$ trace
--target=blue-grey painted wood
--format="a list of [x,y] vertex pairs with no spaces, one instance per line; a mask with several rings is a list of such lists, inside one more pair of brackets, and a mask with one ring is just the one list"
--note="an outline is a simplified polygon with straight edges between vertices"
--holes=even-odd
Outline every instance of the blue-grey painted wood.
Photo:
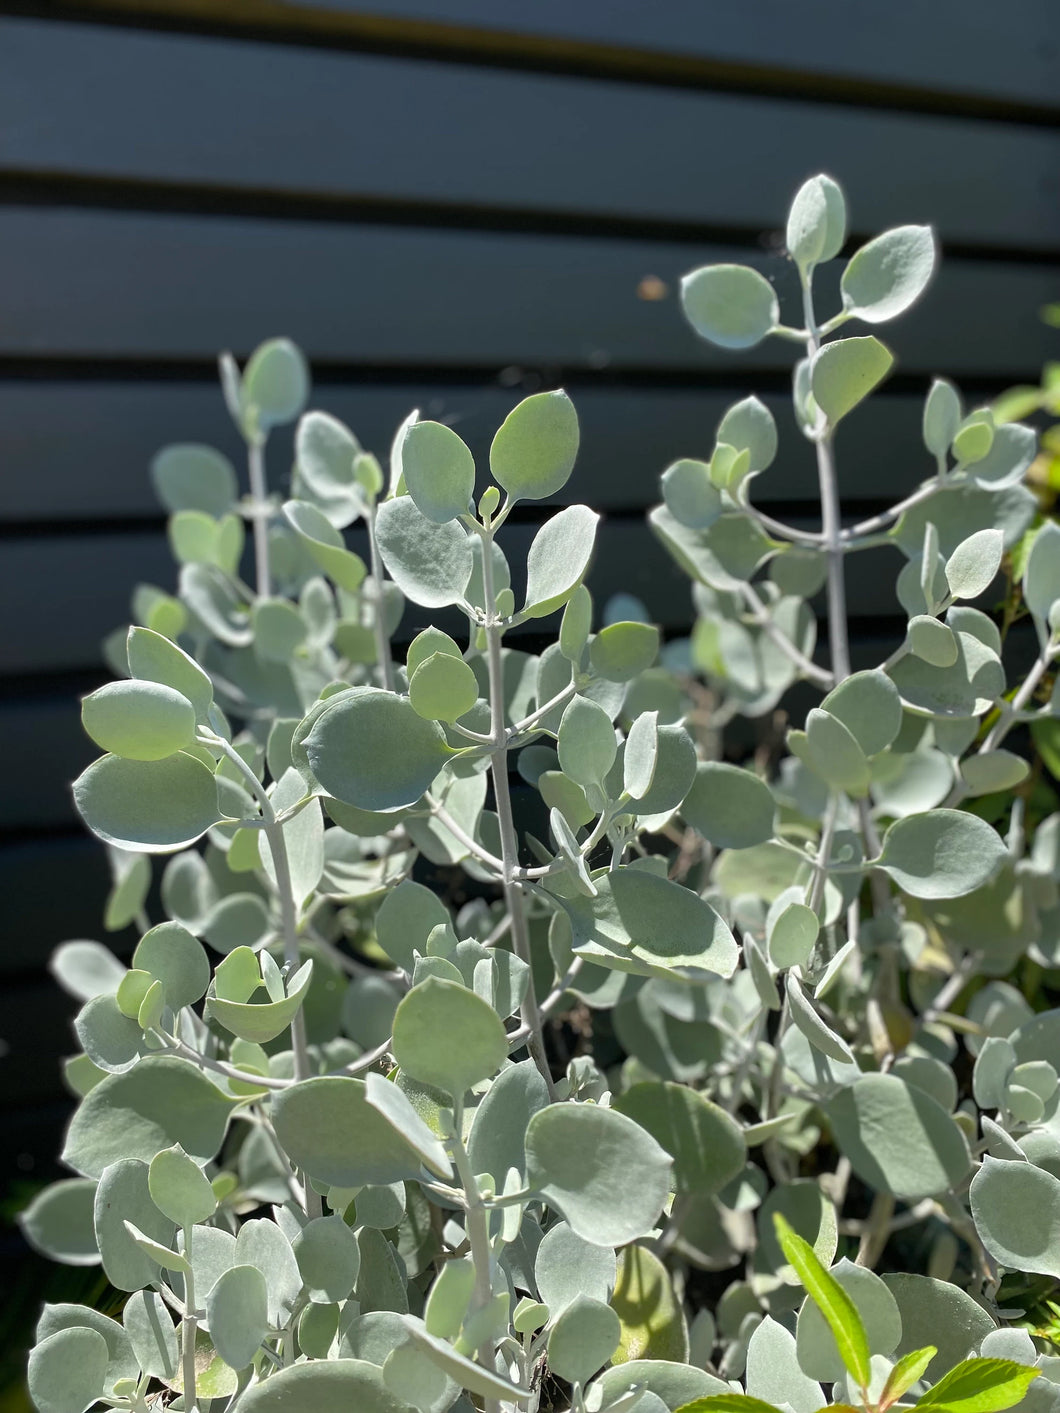
[[[245,487],[244,453],[215,385],[129,382],[0,381],[0,520],[28,531],[52,521],[111,522],[163,515],[147,473],[151,457],[168,443],[196,441],[215,445],[233,460]],[[637,512],[659,497],[659,474],[678,457],[710,458],[716,428],[727,407],[755,389],[753,377],[744,386],[726,389],[571,387],[581,426],[581,448],[575,472],[565,488],[545,505],[581,500],[601,510]],[[516,391],[485,380],[476,385],[315,383],[310,403],[343,419],[384,462],[395,429],[413,407],[422,417],[451,424],[471,446],[484,481],[491,437],[515,402],[538,383]],[[837,438],[842,494],[849,503],[885,495],[899,497],[935,471],[920,443],[921,396],[901,393],[871,399],[842,422]],[[814,450],[795,428],[789,396],[771,392],[764,397],[778,422],[781,447],[774,465],[754,482],[754,503],[818,501]],[[273,489],[280,490],[293,457],[291,428],[274,431],[266,453]]]
[[646,6],[639,0],[536,0],[531,6],[510,0],[259,0],[226,4],[205,0],[77,0],[78,10],[121,15],[134,23],[146,14],[175,18],[185,23],[282,30],[289,39],[299,34],[421,46],[432,43],[473,49],[486,55],[511,54],[542,65],[578,62],[599,67],[630,60],[657,70],[756,82],[803,81],[810,75],[849,94],[859,84],[899,99],[903,89],[957,99],[992,97],[1000,103],[1033,103],[1056,112],[1056,12],[1052,0],[1010,0],[1001,14],[991,0],[892,0],[885,8],[862,0],[801,0],[796,10],[787,0],[710,0],[670,0],[664,5]]
[[[515,363],[573,368],[723,369],[750,376],[757,367],[789,368],[793,346],[769,340],[748,356],[713,349],[696,338],[670,302],[638,299],[638,286],[650,274],[674,288],[681,275],[700,263],[749,257],[745,249],[648,241],[337,225],[306,222],[0,207],[0,265],[7,279],[0,331],[0,356],[212,357],[226,345],[242,351],[279,332],[295,338],[312,358],[337,359],[379,367],[424,364],[502,368]],[[1059,266],[950,259],[914,312],[882,331],[910,372],[1034,377],[1054,351],[1055,335],[1038,320],[1038,309],[1056,294]],[[750,260],[792,296],[790,261],[760,254]]]
[[[20,602],[20,612],[10,618],[0,644],[0,674],[39,673],[65,669],[92,670],[101,664],[100,642],[109,632],[129,621],[129,600],[133,587],[142,580],[172,590],[176,575],[165,539],[160,532],[84,538],[62,536],[10,542],[0,557],[0,602]],[[612,595],[624,591],[642,599],[652,620],[672,634],[688,626],[692,617],[689,580],[641,520],[604,519],[598,529],[594,560],[587,581],[600,607]],[[880,573],[878,557],[870,570],[867,556],[850,576],[850,612],[858,616],[888,616],[898,611],[893,594],[894,573]],[[454,610],[442,616],[409,603],[397,637],[405,641],[433,620],[466,640],[466,621]],[[502,544],[510,560],[517,600],[525,579],[525,562],[534,526],[511,525]],[[365,536],[354,527],[347,534],[347,544],[358,551],[367,549]],[[897,552],[886,549],[877,553],[897,556]]]
[[853,229],[873,233],[892,223],[933,222],[944,240],[1054,251],[1060,239],[1060,133],[1052,129],[850,108],[839,117],[832,105],[489,69],[461,64],[327,52],[240,40],[8,19],[0,21],[0,170],[278,192],[293,200],[305,196],[419,203],[460,207],[600,217],[777,230],[796,186],[814,169],[832,172],[848,189]]

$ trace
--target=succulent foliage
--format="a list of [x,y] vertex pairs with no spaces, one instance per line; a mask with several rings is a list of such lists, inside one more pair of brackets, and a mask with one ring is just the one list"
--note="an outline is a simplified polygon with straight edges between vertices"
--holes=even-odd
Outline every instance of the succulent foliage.
[[[798,191],[786,227],[803,307],[783,312],[772,284],[749,266],[707,266],[683,281],[683,309],[697,334],[735,351],[773,336],[795,344],[794,413],[820,468],[821,529],[787,526],[756,509],[752,489],[780,453],[773,415],[753,396],[728,409],[710,446],[666,469],[651,527],[691,578],[698,620],[690,641],[664,645],[641,613],[598,618],[585,581],[599,516],[579,503],[546,514],[522,563],[509,563],[505,525],[518,502],[555,502],[574,472],[579,419],[562,390],[526,397],[499,427],[485,468],[451,427],[409,416],[383,464],[331,415],[311,409],[303,355],[284,339],[220,365],[223,394],[248,454],[249,495],[225,455],[194,443],[165,449],[151,467],[180,570],[177,594],[140,585],[131,627],[108,644],[118,678],[83,701],[84,728],[104,753],[73,784],[78,811],[108,848],[115,877],[104,926],[142,934],[127,968],[97,942],[64,943],[53,972],[82,1003],[66,1078],[80,1100],[62,1152],[72,1176],[43,1190],[21,1218],[29,1241],[62,1262],[96,1264],[126,1300],[119,1320],[70,1304],[44,1308],[28,1375],[40,1413],[167,1406],[211,1413],[536,1413],[750,1413],[910,1407],[966,1413],[1060,1408],[1060,1360],[1039,1315],[1060,1278],[1060,1014],[1017,983],[1060,966],[1060,813],[1043,812],[1017,745],[1021,728],[1059,718],[1060,528],[1039,523],[1025,481],[1036,437],[935,381],[924,405],[925,482],[886,513],[844,523],[833,436],[894,363],[875,331],[921,297],[937,260],[931,230],[908,225],[871,239],[843,265],[837,311],[818,314],[813,277],[846,243],[844,194],[823,175]],[[877,666],[852,665],[844,587],[847,558],[882,547],[898,554],[906,636]],[[796,683],[815,703],[748,768],[720,758],[718,726],[772,712]],[[1016,561],[1033,633],[1033,666],[1012,684],[989,594]],[[298,420],[289,499],[269,495],[264,461],[271,429]],[[164,921],[147,915],[157,855]],[[816,602],[825,607],[828,654],[817,654]]]

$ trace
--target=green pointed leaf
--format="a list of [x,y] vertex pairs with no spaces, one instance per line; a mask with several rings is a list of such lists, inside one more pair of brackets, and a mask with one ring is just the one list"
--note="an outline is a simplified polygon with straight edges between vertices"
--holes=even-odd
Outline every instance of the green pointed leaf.
[[174,690],[191,703],[197,720],[206,720],[213,698],[212,681],[195,660],[164,636],[147,628],[133,626],[128,630],[127,651],[129,670],[133,678],[146,682],[159,683]]
[[698,269],[685,276],[681,283],[681,299],[685,315],[698,335],[721,347],[734,350],[753,347],[769,334],[779,321],[779,306],[773,286],[757,271],[747,266],[731,264],[719,264]]
[[562,606],[581,582],[593,552],[598,515],[584,505],[572,505],[547,520],[535,536],[528,553],[526,601],[521,612],[523,617],[534,618],[546,616]]
[[238,494],[236,474],[228,458],[209,446],[198,444],[177,444],[165,448],[152,459],[150,466],[151,479],[158,498],[170,513],[192,510],[199,511],[218,518],[233,510]]
[[916,301],[931,279],[936,259],[934,235],[930,227],[910,225],[889,230],[860,248],[847,264],[841,282],[844,310],[868,323],[884,322],[902,313]]
[[1004,843],[994,830],[978,817],[957,810],[939,809],[897,820],[886,832],[878,867],[886,873],[911,897],[941,899],[962,897],[987,883],[1000,868],[1006,856]]
[[[586,1104],[552,1104],[536,1113],[527,1127],[526,1144],[529,1184],[563,1215],[574,1232],[588,1242],[605,1246],[621,1245],[646,1235],[653,1229],[670,1187],[671,1157],[636,1122],[614,1111]],[[629,1183],[630,1173],[637,1173],[637,1183]]]
[[419,1177],[420,1161],[418,1155],[388,1119],[368,1102],[364,1081],[338,1076],[325,1076],[307,1080],[278,1093],[272,1101],[273,1122],[280,1142],[290,1158],[313,1178],[336,1187],[359,1187],[369,1184],[384,1184]]
[[679,1190],[703,1194],[720,1191],[745,1166],[746,1148],[741,1129],[726,1112],[695,1091],[679,1083],[639,1082],[613,1100],[612,1109],[633,1119],[669,1153],[674,1162],[674,1180]]
[[388,811],[414,804],[429,787],[451,754],[441,727],[418,716],[408,699],[375,688],[359,687],[343,694],[321,712],[303,743],[313,774],[327,792],[339,800],[365,810]]
[[783,1254],[826,1319],[833,1334],[844,1366],[861,1389],[867,1389],[871,1381],[871,1370],[868,1340],[858,1312],[851,1298],[819,1260],[812,1246],[795,1231],[781,1214],[774,1215],[774,1226]]
[[761,1399],[743,1393],[729,1392],[724,1394],[714,1394],[683,1404],[677,1409],[675,1413],[780,1413],[776,1406]]
[[825,345],[813,358],[810,371],[810,381],[814,399],[829,423],[833,427],[874,389],[886,375],[893,362],[893,354],[873,336],[837,340]]
[[604,627],[593,640],[589,651],[593,672],[613,682],[627,682],[652,665],[659,650],[659,631],[651,625],[633,622],[617,622]]
[[378,543],[386,569],[407,598],[425,607],[437,608],[460,602],[464,599],[474,565],[472,542],[464,528],[454,520],[439,525],[424,516],[410,497],[406,495],[386,502],[378,508],[376,528]]
[[550,1371],[571,1382],[584,1383],[605,1364],[609,1361],[619,1344],[621,1329],[619,1317],[611,1307],[588,1296],[580,1295],[569,1305],[552,1326],[547,1345],[547,1354]]
[[156,1207],[177,1226],[186,1227],[204,1223],[215,1213],[217,1202],[212,1186],[200,1167],[177,1144],[161,1151],[150,1161],[148,1178],[150,1195]]
[[697,765],[695,780],[681,806],[681,813],[697,832],[718,848],[748,848],[772,838],[776,805],[771,791],[764,781],[745,769],[721,762],[704,762]]
[[999,1413],[1021,1402],[1031,1383],[1041,1375],[1041,1370],[1007,1359],[985,1358],[970,1358],[955,1367],[918,1400],[917,1408],[944,1409],[949,1413]]
[[574,406],[564,391],[537,393],[521,401],[509,414],[495,436],[490,452],[490,467],[495,480],[514,499],[547,499],[558,493],[568,480],[575,462],[580,438],[578,421]]
[[88,1328],[69,1328],[57,1332],[37,1344],[30,1352],[28,1367],[28,1388],[38,1413],[83,1413],[103,1395],[109,1357],[106,1341],[96,1330]]
[[402,464],[406,487],[421,513],[434,523],[441,524],[468,513],[474,493],[475,465],[471,452],[456,432],[441,423],[427,421],[413,423],[406,431],[402,451]]
[[928,1367],[938,1352],[936,1346],[928,1345],[921,1349],[911,1351],[896,1362],[890,1373],[880,1395],[879,1405],[885,1408],[897,1401],[923,1377]]
[[[848,1295],[856,1308],[866,1334],[870,1355],[891,1356],[901,1337],[902,1324],[897,1302],[882,1279],[872,1271],[843,1259],[828,1272]],[[808,1297],[799,1311],[796,1334],[796,1349],[800,1368],[815,1380],[834,1382],[843,1378],[844,1367],[834,1335],[816,1303]]]
[[159,1151],[177,1142],[195,1159],[205,1162],[215,1157],[222,1143],[234,1101],[214,1085],[195,1065],[173,1056],[146,1056],[128,1073],[108,1075],[84,1098],[67,1131],[62,1161],[69,1167],[85,1176],[99,1176],[107,1165],[121,1158],[136,1158],[148,1163]]
[[177,690],[156,682],[119,681],[108,683],[82,700],[82,722],[87,733],[101,748],[125,759],[141,761],[156,761],[170,756],[192,743],[195,733],[195,712],[191,703]]
[[892,1074],[866,1073],[831,1099],[824,1110],[841,1152],[849,1159],[857,1175],[877,1189],[911,1202],[943,1193],[960,1183],[967,1173],[970,1163],[967,1145],[957,1124],[936,1099]]
[[309,372],[302,352],[288,339],[281,338],[264,342],[253,352],[243,372],[242,387],[243,405],[251,411],[252,424],[263,431],[294,420],[303,409],[309,393]]
[[394,1056],[401,1069],[415,1080],[444,1088],[459,1101],[470,1086],[495,1074],[507,1058],[507,1040],[503,1024],[494,1009],[473,992],[454,982],[429,978],[409,991],[396,1010],[393,1029]]
[[471,667],[459,657],[455,657],[445,652],[435,652],[418,665],[409,682],[409,700],[416,714],[427,720],[453,722],[470,711],[478,699],[479,691],[477,680]]
[[195,841],[220,818],[215,778],[198,759],[182,752],[158,761],[127,760],[115,755],[105,755],[87,768],[73,784],[74,803],[89,829],[106,842],[132,851],[173,852]]
[[801,186],[794,199],[788,215],[786,230],[787,251],[805,279],[816,265],[835,258],[841,249],[846,237],[846,208],[842,190],[834,180],[824,174],[811,177]]

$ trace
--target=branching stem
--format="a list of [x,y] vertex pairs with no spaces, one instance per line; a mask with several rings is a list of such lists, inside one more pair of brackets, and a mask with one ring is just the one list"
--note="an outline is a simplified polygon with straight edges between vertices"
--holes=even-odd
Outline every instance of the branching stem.
[[248,467],[251,499],[250,514],[252,519],[256,572],[256,591],[259,598],[268,598],[271,594],[271,582],[268,531],[269,510],[264,458],[264,442],[252,439],[248,444]]
[[[528,967],[532,967],[528,925],[522,888],[515,876],[518,868],[517,841],[510,796],[502,655],[502,629],[497,615],[492,556],[492,535],[484,532],[482,536],[482,558],[492,738],[495,747],[491,756],[491,769],[502,847],[502,878],[506,904],[511,920],[513,951]],[[521,1009],[523,1023],[528,1029],[527,1043],[529,1051],[545,1081],[551,1102],[555,1101],[556,1093],[544,1048],[542,1025],[531,972],[531,977]]]

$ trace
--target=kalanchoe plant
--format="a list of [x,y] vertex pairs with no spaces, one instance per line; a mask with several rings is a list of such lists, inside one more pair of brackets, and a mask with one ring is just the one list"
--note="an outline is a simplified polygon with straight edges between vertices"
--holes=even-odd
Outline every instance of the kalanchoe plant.
[[[845,244],[843,194],[822,176],[796,195],[787,237],[804,295],[800,328],[783,325],[773,286],[747,267],[713,266],[687,277],[684,307],[697,331],[732,349],[773,334],[805,345],[794,376],[797,419],[819,454],[822,531],[793,530],[755,510],[748,492],[778,453],[773,418],[754,397],[727,412],[709,458],[668,469],[653,526],[695,580],[700,620],[691,653],[729,712],[762,713],[798,678],[822,691],[772,780],[712,757],[699,741],[694,685],[658,667],[659,634],[645,621],[594,622],[586,576],[598,516],[574,504],[544,520],[513,586],[503,529],[516,502],[553,500],[573,473],[579,422],[565,393],[538,393],[515,407],[492,441],[488,481],[455,431],[412,415],[397,432],[387,470],[327,413],[300,415],[291,500],[269,499],[264,460],[269,429],[302,414],[310,384],[301,354],[283,340],[259,348],[243,372],[222,359],[223,392],[249,453],[249,498],[223,455],[195,444],[167,449],[152,467],[181,570],[178,596],[141,586],[133,626],[110,650],[122,678],[84,700],[85,729],[105,752],[73,786],[80,814],[111,851],[115,881],[104,925],[142,933],[128,969],[97,943],[65,943],[54,972],[83,1003],[67,1078],[80,1099],[62,1156],[75,1175],[44,1190],[22,1216],[27,1238],[60,1261],[96,1263],[126,1300],[120,1321],[76,1305],[46,1306],[30,1362],[30,1391],[41,1413],[168,1406],[213,1413],[536,1413],[693,1413],[919,1405],[968,1413],[1060,1403],[1060,1366],[1018,1321],[1060,1281],[1060,1011],[1037,1011],[1006,978],[1027,952],[1050,968],[1060,947],[1060,817],[1028,819],[1009,732],[1058,711],[1047,691],[1058,649],[1060,532],[1039,532],[1022,580],[1039,647],[1036,666],[1009,691],[995,622],[976,606],[1034,511],[1020,480],[1035,450],[1031,432],[961,408],[955,388],[936,382],[924,412],[930,479],[890,513],[844,528],[831,446],[835,425],[886,375],[892,356],[874,336],[827,339],[849,320],[890,320],[923,292],[935,262],[931,232],[907,226],[868,243],[844,268],[841,312],[821,324],[811,292],[814,270]],[[908,636],[881,667],[852,673],[843,587],[847,555],[884,542],[900,547]],[[472,899],[455,910],[414,876],[418,864],[462,871]],[[1012,799],[1005,839],[967,805],[1002,792]],[[816,661],[811,597],[826,588],[830,665]],[[559,614],[557,638],[535,656],[515,630]],[[152,854],[165,855],[159,923],[147,916]],[[575,1058],[559,1062],[556,1025],[566,1015],[582,1038]],[[254,588],[240,580],[244,519],[253,525]]]

